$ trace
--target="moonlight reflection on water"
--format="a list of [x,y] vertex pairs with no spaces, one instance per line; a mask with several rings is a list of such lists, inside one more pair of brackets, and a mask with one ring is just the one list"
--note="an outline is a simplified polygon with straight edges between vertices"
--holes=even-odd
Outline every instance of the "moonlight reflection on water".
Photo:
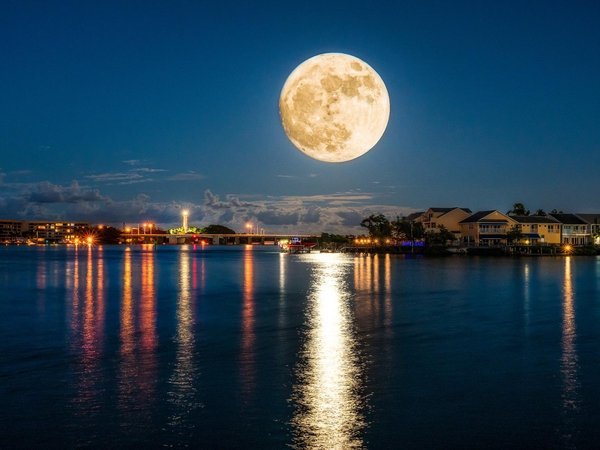
[[323,449],[336,449],[359,448],[363,446],[361,432],[365,426],[365,419],[361,412],[364,403],[360,393],[361,368],[356,349],[356,345],[349,303],[350,296],[346,277],[353,262],[337,254],[305,256],[312,265],[312,283],[313,289],[309,296],[308,310],[306,314],[307,326],[305,341],[297,371],[299,382],[295,387],[294,398],[296,402],[296,411],[292,421],[294,427],[295,443],[296,448]]

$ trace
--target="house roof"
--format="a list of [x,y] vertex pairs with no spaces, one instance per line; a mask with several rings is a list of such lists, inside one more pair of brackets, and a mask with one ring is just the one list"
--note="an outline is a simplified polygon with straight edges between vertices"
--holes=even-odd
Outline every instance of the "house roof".
[[412,213],[405,217],[406,220],[412,221],[419,217],[425,213],[425,211],[422,211],[418,212]]
[[440,215],[442,215],[446,214],[456,209],[458,209],[462,210],[467,213],[471,214],[472,212],[469,208],[457,207],[444,208],[434,207],[428,208],[434,212],[438,212],[443,214]]
[[577,213],[576,216],[582,219],[586,222],[590,224],[600,224],[600,214],[579,213]]
[[429,209],[435,212],[447,213],[448,212],[456,208],[447,208],[431,207]]
[[563,224],[587,224],[587,222],[577,216],[578,215],[572,214],[559,214],[551,213],[550,215]]
[[472,223],[476,222],[481,221],[481,219],[492,213],[497,212],[496,210],[488,210],[484,211],[479,211],[475,213],[461,221],[458,223]]
[[552,217],[548,216],[527,216],[515,215],[510,217],[520,223],[550,223],[554,224],[555,223],[559,223],[559,221]]

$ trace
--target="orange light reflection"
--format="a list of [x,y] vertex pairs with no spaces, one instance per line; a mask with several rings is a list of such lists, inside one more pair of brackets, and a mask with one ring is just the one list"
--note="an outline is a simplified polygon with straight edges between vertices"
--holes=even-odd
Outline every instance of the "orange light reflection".
[[255,372],[254,349],[255,341],[254,324],[255,320],[254,287],[253,246],[246,245],[243,260],[243,299],[242,322],[241,361],[241,372],[243,390],[246,395],[250,395],[254,391],[255,383]]

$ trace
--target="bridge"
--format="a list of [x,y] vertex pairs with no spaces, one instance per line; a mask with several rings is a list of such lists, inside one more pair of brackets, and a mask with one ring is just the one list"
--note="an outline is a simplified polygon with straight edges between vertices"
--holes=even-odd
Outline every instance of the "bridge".
[[304,241],[309,242],[316,242],[319,236],[312,234],[254,234],[250,233],[228,234],[215,234],[193,233],[180,234],[134,233],[123,233],[122,238],[125,243],[140,244],[147,244],[151,243],[162,244],[199,244],[224,245],[275,245],[282,240],[288,240],[294,237],[300,238]]

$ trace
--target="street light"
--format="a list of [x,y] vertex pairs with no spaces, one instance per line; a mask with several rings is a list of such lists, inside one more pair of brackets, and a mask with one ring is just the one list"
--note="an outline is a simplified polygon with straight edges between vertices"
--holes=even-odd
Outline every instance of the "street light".
[[248,231],[248,234],[251,234],[252,224],[253,223],[248,222],[247,224],[246,222],[246,227]]

